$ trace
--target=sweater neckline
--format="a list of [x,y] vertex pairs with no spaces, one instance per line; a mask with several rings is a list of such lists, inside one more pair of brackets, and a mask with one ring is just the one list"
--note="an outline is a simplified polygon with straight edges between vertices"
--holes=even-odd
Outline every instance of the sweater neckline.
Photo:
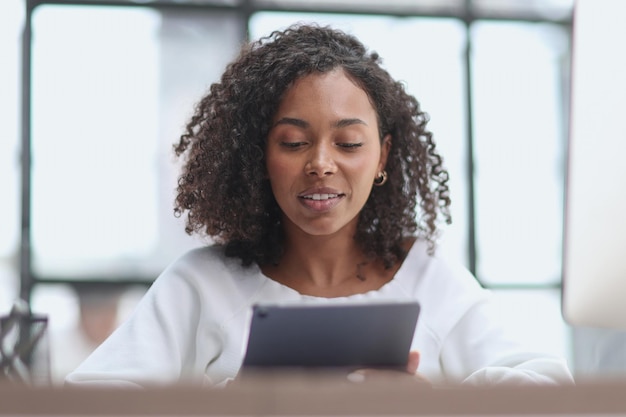
[[415,271],[414,265],[417,261],[422,250],[421,247],[423,243],[417,239],[412,245],[402,263],[392,278],[377,289],[369,290],[365,292],[353,294],[345,296],[331,297],[327,297],[304,294],[286,285],[276,281],[264,274],[259,266],[255,265],[258,275],[262,279],[264,287],[269,286],[280,291],[289,293],[301,299],[306,300],[326,301],[335,300],[339,301],[344,300],[354,300],[372,298],[378,298],[381,296],[396,294],[398,293],[393,289],[400,285],[411,275],[409,271]]

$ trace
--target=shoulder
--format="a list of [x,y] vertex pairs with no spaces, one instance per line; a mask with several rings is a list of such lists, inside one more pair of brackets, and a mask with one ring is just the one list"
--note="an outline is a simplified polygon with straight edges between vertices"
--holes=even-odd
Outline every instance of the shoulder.
[[166,268],[166,272],[171,270],[191,272],[198,270],[208,271],[204,268],[211,267],[210,271],[220,271],[237,270],[242,268],[240,259],[234,258],[230,258],[226,256],[222,245],[215,244],[192,249],[181,255],[176,259]]
[[423,325],[431,327],[431,331],[442,337],[448,331],[474,307],[487,301],[491,296],[490,292],[482,287],[476,278],[464,265],[441,257],[436,253],[429,254],[426,242],[416,241],[406,257],[401,269],[403,286],[421,305],[421,320]]
[[210,262],[221,262],[227,259],[224,253],[224,246],[217,244],[213,244],[211,245],[203,246],[192,249],[186,252],[181,255],[176,259],[175,263],[181,263]]
[[168,285],[175,281],[179,285],[189,285],[195,287],[218,286],[222,285],[235,284],[240,280],[255,274],[258,269],[253,266],[247,268],[243,266],[238,258],[232,258],[225,255],[223,246],[217,244],[196,248],[188,251],[172,262],[159,276],[155,282],[155,285]]
[[485,291],[472,273],[462,264],[440,256],[438,252],[429,253],[427,243],[418,239],[411,246],[400,270],[408,270],[410,277],[410,281],[414,285],[422,290],[435,291],[440,294],[453,293],[457,292],[466,294],[467,292],[481,294]]

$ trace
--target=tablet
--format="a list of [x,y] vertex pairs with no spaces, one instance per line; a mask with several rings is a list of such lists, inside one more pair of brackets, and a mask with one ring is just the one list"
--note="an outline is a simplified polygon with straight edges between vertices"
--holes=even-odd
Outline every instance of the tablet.
[[337,367],[402,368],[406,367],[420,309],[420,305],[415,300],[389,303],[302,305],[253,305],[249,336],[243,366],[248,367]]

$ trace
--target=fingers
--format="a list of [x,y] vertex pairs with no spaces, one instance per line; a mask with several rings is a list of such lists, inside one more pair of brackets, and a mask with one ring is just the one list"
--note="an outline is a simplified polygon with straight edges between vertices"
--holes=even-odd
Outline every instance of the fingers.
[[415,374],[416,373],[419,366],[420,359],[420,355],[419,351],[410,351],[406,370],[407,370],[407,372],[411,374]]

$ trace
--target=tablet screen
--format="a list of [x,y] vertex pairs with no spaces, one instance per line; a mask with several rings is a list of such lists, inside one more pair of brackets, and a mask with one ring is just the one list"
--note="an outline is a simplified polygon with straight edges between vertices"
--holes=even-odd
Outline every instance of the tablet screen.
[[390,303],[302,305],[257,305],[253,306],[248,343],[243,365],[249,367],[405,367],[415,330],[420,308],[416,301]]

